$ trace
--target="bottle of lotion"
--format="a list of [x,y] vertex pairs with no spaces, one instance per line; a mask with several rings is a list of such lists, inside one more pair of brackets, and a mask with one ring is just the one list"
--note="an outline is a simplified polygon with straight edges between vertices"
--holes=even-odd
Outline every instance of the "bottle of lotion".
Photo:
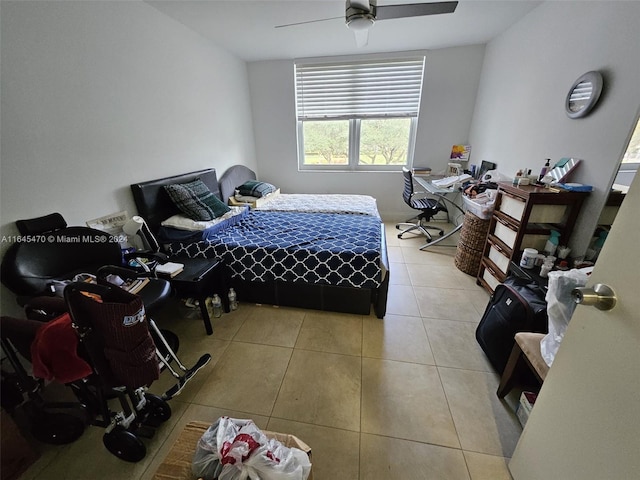
[[547,174],[550,168],[550,159],[546,159],[546,163],[545,164],[542,168],[539,176],[538,181],[541,181],[543,177]]

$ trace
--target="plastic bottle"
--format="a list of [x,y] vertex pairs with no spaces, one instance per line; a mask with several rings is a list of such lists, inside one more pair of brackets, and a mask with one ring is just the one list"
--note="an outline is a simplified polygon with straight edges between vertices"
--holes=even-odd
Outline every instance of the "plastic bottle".
[[547,256],[551,256],[555,254],[558,244],[559,244],[560,232],[551,229],[550,236],[545,245],[544,251]]
[[521,169],[519,170],[518,170],[514,178],[513,183],[514,186],[517,186],[519,182],[522,177],[523,173]]
[[229,306],[231,311],[237,310],[238,306],[237,298],[236,293],[233,288],[230,288],[228,294]]
[[545,165],[542,168],[539,176],[538,181],[541,181],[544,176],[546,175],[550,168],[550,159],[547,158],[546,161]]
[[220,297],[216,294],[215,293],[211,301],[211,304],[213,312],[213,317],[216,318],[220,318],[222,314],[222,303]]

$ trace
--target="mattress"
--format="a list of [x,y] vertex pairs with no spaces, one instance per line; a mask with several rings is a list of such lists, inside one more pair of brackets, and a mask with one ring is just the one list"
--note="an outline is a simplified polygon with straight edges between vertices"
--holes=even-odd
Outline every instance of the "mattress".
[[217,257],[222,259],[233,277],[252,282],[266,282],[277,281],[362,288],[377,288],[382,280],[381,258],[382,246],[381,224],[378,215],[338,215],[333,213],[271,212],[253,210],[237,224],[216,232],[203,232],[201,240],[193,242],[185,241],[172,242],[168,247],[171,255],[210,258]]

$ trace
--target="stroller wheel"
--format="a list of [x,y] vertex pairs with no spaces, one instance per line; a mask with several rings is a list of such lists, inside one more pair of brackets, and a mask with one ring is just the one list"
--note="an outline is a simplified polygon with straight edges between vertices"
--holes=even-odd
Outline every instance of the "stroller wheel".
[[83,434],[85,427],[85,423],[79,418],[69,414],[59,413],[50,413],[46,412],[34,423],[31,431],[34,437],[41,442],[49,444],[59,445],[71,443],[78,439]]
[[151,418],[158,421],[163,422],[169,419],[172,413],[170,405],[163,399],[159,396],[151,393],[145,393],[145,400],[149,403],[145,408]]
[[115,427],[113,430],[103,435],[103,442],[108,451],[122,460],[130,462],[137,462],[143,459],[146,454],[146,447],[137,436],[121,427]]

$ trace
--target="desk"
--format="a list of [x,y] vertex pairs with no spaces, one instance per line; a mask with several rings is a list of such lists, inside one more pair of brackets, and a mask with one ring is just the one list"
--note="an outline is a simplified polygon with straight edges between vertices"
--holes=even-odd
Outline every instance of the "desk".
[[[459,196],[461,192],[453,188],[441,188],[434,185],[431,181],[444,177],[442,176],[424,176],[414,175],[414,180],[427,192],[439,198],[446,205],[452,206],[456,215],[453,221],[455,227],[449,232],[443,236],[431,241],[420,247],[421,251],[431,246],[435,245],[452,236],[462,228],[462,221],[458,224],[457,222],[460,217],[459,213],[464,216],[464,210],[455,201],[447,197],[455,197]],[[446,245],[449,246],[456,246],[454,245]]]

